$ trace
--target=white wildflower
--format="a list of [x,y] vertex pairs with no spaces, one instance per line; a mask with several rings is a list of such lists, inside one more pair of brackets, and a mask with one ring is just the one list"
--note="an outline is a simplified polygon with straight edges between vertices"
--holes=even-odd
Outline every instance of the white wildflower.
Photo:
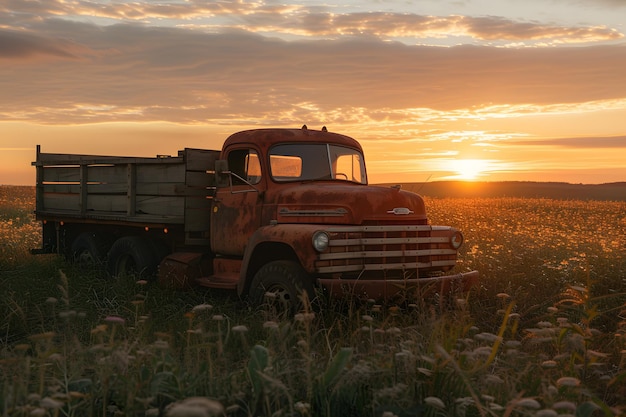
[[424,398],[424,403],[430,406],[440,409],[445,409],[445,405],[443,401],[440,398],[432,396],[431,396]]
[[220,402],[203,397],[191,397],[183,400],[172,405],[167,409],[166,414],[169,417],[205,417],[224,416],[224,407]]
[[213,306],[209,304],[204,303],[195,306],[192,308],[192,312],[196,313],[208,310],[210,310],[214,307]]
[[536,400],[532,398],[523,398],[515,402],[515,406],[533,409],[538,409],[541,407],[540,403]]
[[570,387],[575,387],[580,385],[580,380],[574,377],[561,377],[556,381],[557,387],[561,387],[565,386]]
[[231,330],[236,333],[244,333],[248,331],[248,330],[247,326],[243,325],[235,325],[237,326],[233,326]]

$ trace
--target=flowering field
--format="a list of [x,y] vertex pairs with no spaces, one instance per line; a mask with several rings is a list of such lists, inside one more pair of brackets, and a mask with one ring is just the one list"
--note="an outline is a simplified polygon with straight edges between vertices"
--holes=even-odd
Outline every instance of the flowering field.
[[537,199],[490,198],[426,199],[432,223],[452,225],[464,230],[466,241],[459,270],[479,269],[482,284],[468,294],[444,298],[415,299],[401,305],[324,301],[321,310],[304,312],[291,320],[276,320],[269,311],[255,311],[228,293],[166,291],[144,281],[110,279],[102,271],[81,271],[54,255],[32,256],[27,250],[38,246],[39,230],[33,219],[34,191],[33,187],[0,187],[0,380],[0,412],[4,416],[374,416],[612,416],[626,413],[626,203]]

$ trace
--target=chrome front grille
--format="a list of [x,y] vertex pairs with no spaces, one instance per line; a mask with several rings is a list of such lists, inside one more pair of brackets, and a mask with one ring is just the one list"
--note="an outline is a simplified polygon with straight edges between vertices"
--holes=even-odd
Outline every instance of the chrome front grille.
[[325,229],[330,238],[329,247],[325,252],[319,254],[316,264],[317,272],[327,274],[372,271],[387,271],[394,270],[399,271],[422,270],[431,274],[437,271],[445,271],[451,269],[456,263],[457,251],[451,247],[450,238],[456,230],[447,226],[413,225],[370,225],[368,226],[338,226]]

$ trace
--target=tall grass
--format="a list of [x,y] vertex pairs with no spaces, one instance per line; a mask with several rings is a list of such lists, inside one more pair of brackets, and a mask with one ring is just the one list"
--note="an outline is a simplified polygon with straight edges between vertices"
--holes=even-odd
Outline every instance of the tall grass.
[[318,311],[307,310],[290,320],[277,320],[268,309],[255,310],[227,293],[167,291],[144,281],[111,279],[98,271],[81,271],[54,256],[32,257],[26,249],[37,246],[37,227],[32,221],[32,189],[10,190],[23,198],[25,209],[2,187],[0,211],[2,241],[0,311],[3,317],[0,338],[0,413],[5,416],[197,416],[223,415],[232,416],[493,416],[620,415],[626,411],[626,255],[626,203],[507,199],[428,199],[433,223],[451,224],[465,230],[466,241],[461,269],[480,269],[481,286],[464,296],[416,298],[402,305],[325,300]]

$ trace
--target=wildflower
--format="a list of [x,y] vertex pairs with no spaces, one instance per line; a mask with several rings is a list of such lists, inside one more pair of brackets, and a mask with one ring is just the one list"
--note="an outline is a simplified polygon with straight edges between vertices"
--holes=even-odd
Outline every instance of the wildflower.
[[170,417],[207,417],[220,416],[224,415],[224,407],[220,402],[203,397],[191,397],[185,399],[170,406],[166,411],[166,415]]
[[474,337],[475,339],[488,342],[492,342],[501,341],[502,337],[496,335],[491,333],[483,332],[482,333],[476,334]]
[[62,407],[63,407],[64,403],[49,397],[46,397],[42,399],[40,403],[40,407],[47,409],[58,409]]
[[55,333],[50,331],[51,332],[45,332],[37,334],[32,335],[28,337],[29,339],[34,341],[41,340],[51,340],[55,335]]
[[568,387],[575,387],[580,385],[580,380],[574,377],[561,377],[556,381],[557,387],[567,386]]
[[445,405],[442,400],[437,397],[431,396],[424,398],[424,403],[435,408],[441,409],[445,409]]
[[60,319],[70,319],[76,316],[77,314],[77,312],[73,310],[68,310],[70,311],[63,311],[58,313]]
[[266,328],[274,330],[274,329],[278,329],[279,325],[274,321],[267,321],[263,323],[263,327]]
[[196,313],[203,311],[209,310],[213,308],[213,306],[209,304],[204,303],[194,306],[192,309],[193,312]]
[[561,410],[568,411],[575,414],[577,407],[573,402],[567,401],[560,401],[555,403],[551,407],[556,410]]
[[299,313],[294,316],[294,320],[300,322],[308,321],[312,321],[315,317],[315,313],[309,312],[311,313]]
[[108,323],[124,325],[126,320],[121,317],[117,316],[108,316],[106,317],[105,317],[104,321]]
[[233,326],[231,330],[236,333],[242,333],[242,334],[248,331],[248,328],[244,325],[236,325],[238,326]]
[[311,406],[310,405],[309,403],[301,402],[303,401],[299,401],[294,404],[294,409],[301,414],[304,415],[308,414],[309,411]]
[[539,409],[541,406],[539,402],[534,399],[530,398],[523,398],[515,402],[515,405],[521,407],[535,409]]
[[496,375],[490,374],[489,374],[485,376],[485,382],[488,383],[495,384],[499,385],[504,383],[503,379]]
[[397,327],[392,327],[386,330],[387,335],[388,334],[395,335],[399,335],[403,332]]

